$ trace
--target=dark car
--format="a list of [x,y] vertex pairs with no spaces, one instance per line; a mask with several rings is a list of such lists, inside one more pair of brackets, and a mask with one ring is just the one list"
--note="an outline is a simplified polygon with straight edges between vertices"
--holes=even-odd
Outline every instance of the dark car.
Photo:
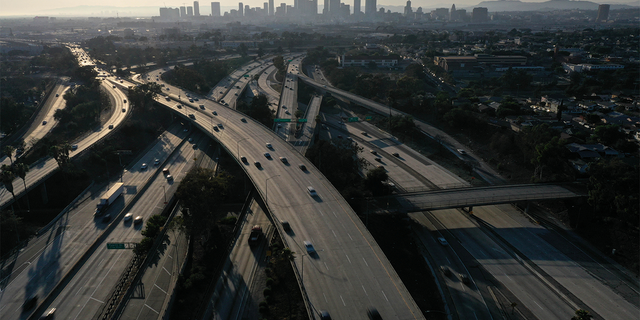
[[445,276],[450,276],[451,274],[451,273],[450,269],[446,266],[440,266],[441,271],[442,271]]
[[331,320],[331,316],[329,315],[328,311],[320,311],[320,319],[323,320]]
[[290,223],[288,221],[284,220],[282,222],[281,220],[281,224],[284,230],[286,231],[290,231],[291,229]]
[[382,318],[380,314],[377,310],[376,308],[371,307],[367,309],[367,314],[370,320],[382,320]]
[[256,161],[255,160],[254,165],[258,168],[262,168],[260,162]]
[[35,307],[38,301],[38,297],[39,296],[35,295],[34,296],[30,298],[25,301],[22,307],[23,309],[23,311],[27,311]]

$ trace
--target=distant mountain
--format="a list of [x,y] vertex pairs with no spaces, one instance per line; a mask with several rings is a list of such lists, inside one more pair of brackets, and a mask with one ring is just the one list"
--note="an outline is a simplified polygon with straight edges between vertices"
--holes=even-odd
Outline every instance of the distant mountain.
[[[597,10],[599,5],[600,4],[589,1],[584,1],[554,0],[556,1],[536,2],[506,1],[484,1],[475,6],[470,7],[468,8],[479,7],[486,7],[489,12],[514,11],[539,11],[562,10],[578,9],[583,10]],[[638,6],[633,6],[625,4],[613,4],[612,2],[610,10],[633,8],[638,8]]]

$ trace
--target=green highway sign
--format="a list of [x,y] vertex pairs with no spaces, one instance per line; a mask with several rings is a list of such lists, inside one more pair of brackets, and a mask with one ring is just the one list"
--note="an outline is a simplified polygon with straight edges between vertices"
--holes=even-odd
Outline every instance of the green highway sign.
[[281,118],[278,118],[274,119],[274,122],[291,122],[291,119]]
[[306,123],[307,121],[307,119],[306,118],[305,118],[298,119],[298,122],[301,123]]
[[107,249],[125,249],[125,244],[123,243],[107,243]]
[[348,118],[348,121],[351,122],[355,122],[359,121],[359,118],[357,117],[352,117]]

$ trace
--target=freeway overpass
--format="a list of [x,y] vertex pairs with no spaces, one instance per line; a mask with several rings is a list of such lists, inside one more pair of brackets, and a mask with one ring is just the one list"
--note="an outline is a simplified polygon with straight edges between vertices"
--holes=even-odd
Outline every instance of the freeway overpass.
[[403,205],[403,209],[409,212],[414,212],[455,208],[479,206],[509,203],[521,201],[563,199],[583,197],[586,195],[576,193],[566,188],[559,185],[547,184],[528,184],[524,185],[507,185],[472,188],[465,188],[447,189],[432,191],[419,192],[395,195],[395,198]]

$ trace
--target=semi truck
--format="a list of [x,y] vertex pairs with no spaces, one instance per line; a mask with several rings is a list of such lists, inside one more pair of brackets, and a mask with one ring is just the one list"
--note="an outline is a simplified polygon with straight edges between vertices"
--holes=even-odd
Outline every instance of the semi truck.
[[124,188],[122,183],[115,183],[100,199],[99,203],[97,205],[95,213],[98,216],[104,214],[109,205],[110,205],[121,195]]

